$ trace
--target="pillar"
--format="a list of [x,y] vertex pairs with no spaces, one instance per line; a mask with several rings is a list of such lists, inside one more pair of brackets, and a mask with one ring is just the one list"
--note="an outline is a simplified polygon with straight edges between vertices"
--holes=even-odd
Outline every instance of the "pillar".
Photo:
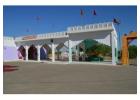
[[39,44],[37,47],[37,60],[40,61],[40,50],[41,46]]
[[73,62],[72,61],[72,43],[70,42],[72,42],[69,38],[68,42],[69,50],[69,63]]
[[28,61],[28,51],[29,47],[27,46],[25,46],[26,57],[26,61]]
[[53,42],[52,45],[52,62],[55,62],[55,47]]
[[115,57],[116,59],[115,54],[115,43],[114,32],[112,30],[111,35],[111,40],[112,52],[112,64],[115,65],[116,65],[116,62]]
[[76,50],[77,61],[79,61],[79,45],[78,43]]
[[122,46],[122,59],[121,60],[123,65],[125,65],[129,64],[129,56],[128,47],[128,43],[127,36],[123,36],[122,39],[123,39]]

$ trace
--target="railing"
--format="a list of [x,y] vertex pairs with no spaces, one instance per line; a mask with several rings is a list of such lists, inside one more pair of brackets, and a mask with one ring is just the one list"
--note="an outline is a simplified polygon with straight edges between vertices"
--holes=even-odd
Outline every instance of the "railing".
[[69,27],[67,28],[68,32],[72,32],[85,31],[91,31],[95,30],[108,29],[112,29],[113,27],[113,23],[112,22],[109,22],[105,23],[93,24],[82,26],[77,26]]
[[[33,35],[32,37],[35,37],[33,38],[32,39],[44,39],[57,38],[65,37],[69,36],[65,33],[67,32],[57,32],[53,33],[41,34],[39,34],[35,36]],[[26,40],[23,38],[26,38],[24,37],[28,38],[28,36],[20,36],[22,37],[16,37],[15,40],[17,41],[21,40]],[[25,39],[27,40],[31,40],[31,39],[32,38],[29,39]],[[30,37],[32,36],[30,34],[29,37]]]
[[67,36],[66,32],[56,32],[54,33],[41,34],[39,34],[38,33],[37,38],[55,38],[66,37]]

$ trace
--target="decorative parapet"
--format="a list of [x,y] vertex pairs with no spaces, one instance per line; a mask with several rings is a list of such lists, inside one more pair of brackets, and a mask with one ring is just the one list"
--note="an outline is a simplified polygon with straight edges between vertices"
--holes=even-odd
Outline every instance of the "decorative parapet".
[[48,39],[53,38],[58,38],[65,37],[69,36],[65,33],[67,32],[54,32],[56,33],[51,33],[43,34],[39,34],[37,35],[37,39],[46,38]]
[[48,33],[35,35],[24,36],[18,37],[15,38],[16,41],[22,41],[33,40],[38,39],[36,40],[42,39],[46,39],[59,38],[68,37],[67,33],[65,32],[56,32],[54,33]]
[[104,23],[92,24],[81,26],[76,26],[68,27],[67,29],[69,34],[70,33],[82,32],[89,31],[94,31],[103,30],[107,30],[111,29],[112,31],[113,27],[113,23],[111,22],[108,22]]

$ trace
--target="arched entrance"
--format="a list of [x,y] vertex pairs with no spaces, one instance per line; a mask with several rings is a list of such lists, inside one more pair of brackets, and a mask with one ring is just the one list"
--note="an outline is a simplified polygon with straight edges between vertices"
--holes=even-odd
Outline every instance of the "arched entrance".
[[128,47],[131,42],[135,39],[137,39],[137,32],[131,32],[127,35],[128,34],[124,34],[124,36],[122,38],[122,58],[121,58],[123,66],[124,65],[129,64],[129,58]]
[[72,48],[72,60],[75,61],[82,61],[86,62],[84,61],[91,62],[102,62],[100,61],[105,62],[111,62],[112,57],[111,52],[111,46],[106,45],[101,42],[97,42],[99,41],[92,39],[88,38],[90,39],[86,39],[82,41],[78,44]]
[[51,52],[51,48],[46,44],[44,44],[40,49],[40,59],[43,60],[49,60],[49,59]]
[[20,46],[18,49],[18,58],[20,59],[24,59],[25,60],[26,55],[24,46]]
[[28,50],[28,59],[31,60],[37,60],[37,48],[33,45],[31,45]]
[[64,43],[60,43],[56,48],[57,53],[56,51],[56,58],[55,56],[56,60],[61,61],[68,61],[68,48],[65,44],[64,46]]

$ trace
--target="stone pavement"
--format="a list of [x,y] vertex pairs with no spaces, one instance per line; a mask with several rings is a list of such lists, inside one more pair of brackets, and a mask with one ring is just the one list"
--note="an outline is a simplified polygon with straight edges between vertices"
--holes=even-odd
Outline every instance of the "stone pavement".
[[7,62],[3,64],[17,66],[16,69],[18,69],[10,72],[4,72],[4,80],[3,84],[4,86],[3,90],[4,94],[129,94],[133,94],[137,93],[137,67],[135,66],[115,66],[88,64],[51,64],[45,63],[25,62]]

